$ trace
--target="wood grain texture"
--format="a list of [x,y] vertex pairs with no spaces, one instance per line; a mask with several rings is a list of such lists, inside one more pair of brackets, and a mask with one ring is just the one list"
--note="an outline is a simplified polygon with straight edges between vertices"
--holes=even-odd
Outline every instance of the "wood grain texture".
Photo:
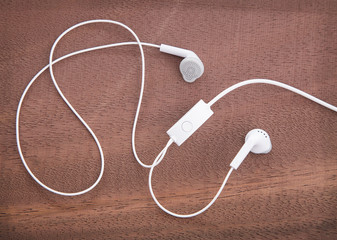
[[[191,219],[177,219],[166,214],[157,207],[150,196],[147,185],[148,170],[140,167],[134,159],[131,148],[131,132],[140,86],[140,59],[137,47],[122,47],[83,54],[59,63],[55,67],[55,75],[64,94],[92,128],[102,144],[106,160],[105,172],[101,182],[93,191],[79,197],[61,197],[44,190],[28,175],[18,155],[15,139],[15,117],[18,101],[29,80],[47,63],[50,47],[59,34],[69,27],[81,21],[100,18],[117,20],[131,27],[144,42],[169,44],[193,50],[199,55],[206,68],[202,78],[190,85],[183,81],[178,70],[180,58],[163,54],[155,49],[145,48],[146,66],[146,78],[145,93],[136,137],[139,156],[147,163],[151,163],[168,139],[165,131],[201,98],[208,102],[222,90],[240,81],[252,78],[267,78],[283,82],[303,90],[337,106],[337,1],[279,1],[275,0],[247,1],[78,1],[4,1],[0,2],[1,49],[0,62],[1,79],[0,207],[0,239],[337,239],[337,114],[288,91],[271,86],[261,85],[247,86],[230,94],[213,106],[214,116],[181,147],[171,146],[166,158],[154,172],[154,189],[159,199],[168,209],[182,213],[189,213],[205,206],[215,194],[227,172],[230,162],[242,145],[245,134],[251,129],[257,127],[265,129],[272,137],[273,149],[269,155],[249,155],[238,171],[233,173],[224,191],[214,205],[202,215]],[[21,117],[21,135],[24,154],[31,169],[46,184],[61,191],[77,191],[85,188],[94,182],[100,169],[99,153],[92,138],[59,97],[47,72],[34,83],[23,105]],[[109,43],[133,40],[130,34],[121,28],[107,24],[95,24],[77,29],[64,38],[56,50],[55,57],[86,47]]]

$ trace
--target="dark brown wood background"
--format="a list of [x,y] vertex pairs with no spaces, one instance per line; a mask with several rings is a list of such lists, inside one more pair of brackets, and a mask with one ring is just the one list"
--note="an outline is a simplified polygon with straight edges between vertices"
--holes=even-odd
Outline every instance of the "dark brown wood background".
[[[102,144],[106,160],[105,172],[101,182],[94,190],[82,196],[64,197],[53,194],[40,187],[27,173],[18,155],[15,138],[15,117],[18,101],[25,87],[33,76],[48,63],[49,51],[56,37],[69,27],[81,21],[99,18],[117,20],[131,27],[144,42],[169,44],[193,50],[199,55],[206,68],[202,78],[191,85],[183,81],[178,69],[181,58],[160,53],[154,48],[146,48],[146,86],[136,138],[139,155],[144,162],[151,163],[168,139],[166,132],[184,113],[200,99],[208,101],[225,88],[244,80],[254,78],[268,78],[289,84],[337,106],[337,1],[188,1],[5,1],[0,3],[1,13],[1,115],[0,234],[2,239],[337,239],[337,114],[295,94],[273,86],[257,85],[244,87],[230,94],[214,105],[214,116],[181,147],[172,146],[166,158],[154,172],[154,189],[160,200],[168,209],[182,213],[188,213],[198,210],[207,204],[219,188],[229,168],[229,164],[243,143],[246,133],[253,128],[262,128],[269,132],[274,147],[269,155],[249,155],[238,171],[233,172],[224,191],[214,205],[202,215],[191,219],[177,219],[162,212],[152,200],[147,187],[148,170],[138,165],[131,151],[131,130],[140,88],[140,55],[136,46],[122,47],[83,54],[64,61],[55,65],[55,75],[64,94],[92,128]],[[91,185],[99,173],[100,161],[97,147],[89,134],[61,100],[47,72],[33,85],[23,105],[21,117],[21,134],[23,151],[31,170],[46,184],[60,191],[79,191]],[[124,41],[133,41],[132,36],[122,28],[107,24],[93,24],[73,31],[61,41],[56,50],[55,57],[86,47]]]

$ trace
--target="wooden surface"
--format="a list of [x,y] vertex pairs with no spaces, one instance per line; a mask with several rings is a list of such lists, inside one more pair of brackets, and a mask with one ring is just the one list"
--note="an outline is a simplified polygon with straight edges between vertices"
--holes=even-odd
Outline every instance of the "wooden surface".
[[[258,85],[244,87],[230,94],[214,105],[214,116],[181,147],[171,146],[166,158],[154,172],[154,189],[160,200],[168,209],[181,213],[188,213],[198,210],[207,204],[221,185],[231,161],[243,143],[245,134],[253,128],[263,128],[271,135],[273,151],[267,155],[249,155],[238,171],[233,172],[224,191],[214,205],[202,215],[191,219],[177,219],[166,214],[157,207],[150,196],[147,184],[148,170],[139,166],[133,156],[131,148],[131,130],[140,88],[140,57],[137,47],[123,47],[84,54],[64,61],[55,65],[55,75],[64,94],[92,128],[102,144],[106,160],[105,172],[101,182],[94,190],[82,196],[64,197],[53,194],[41,188],[27,173],[18,155],[15,138],[15,117],[17,104],[25,87],[33,76],[47,63],[51,46],[59,34],[69,27],[81,21],[100,18],[116,20],[129,25],[144,42],[171,44],[196,51],[206,67],[203,77],[193,84],[184,83],[178,71],[180,58],[163,54],[156,49],[146,48],[146,86],[136,138],[139,155],[144,162],[151,163],[168,139],[166,132],[184,113],[200,99],[209,101],[222,90],[238,82],[252,78],[268,78],[289,84],[337,106],[337,1],[265,1],[131,1],[21,1],[1,1],[1,88],[0,235],[1,239],[337,239],[337,114],[290,92],[272,86]],[[21,133],[23,152],[31,169],[45,184],[62,191],[78,191],[91,185],[99,173],[100,163],[97,147],[91,137],[58,96],[49,76],[46,72],[32,87],[23,105],[21,117]],[[56,50],[55,57],[83,48],[103,44],[133,40],[130,34],[117,26],[106,24],[96,24],[80,28],[64,38]]]

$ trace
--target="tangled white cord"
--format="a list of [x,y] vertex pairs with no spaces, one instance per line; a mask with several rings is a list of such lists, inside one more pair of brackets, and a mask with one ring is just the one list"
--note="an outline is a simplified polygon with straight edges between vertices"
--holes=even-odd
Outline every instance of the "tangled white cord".
[[[20,157],[26,169],[33,179],[44,188],[56,194],[67,196],[74,196],[86,193],[94,188],[102,178],[104,170],[104,157],[102,148],[95,134],[89,126],[77,112],[63,94],[56,81],[53,70],[53,64],[72,56],[78,55],[78,54],[106,48],[128,45],[138,45],[140,50],[142,65],[141,85],[139,99],[134,120],[132,131],[132,148],[134,156],[140,165],[146,168],[150,168],[149,177],[149,188],[151,195],[155,202],[162,210],[171,215],[176,217],[185,218],[193,217],[198,215],[205,211],[214,203],[221,193],[227,182],[234,168],[230,168],[221,186],[216,194],[210,202],[203,209],[191,214],[178,214],[168,210],[162,206],[156,198],[152,188],[152,177],[154,168],[163,160],[168,149],[174,141],[170,139],[151,165],[145,164],[140,160],[136,152],[135,135],[141,105],[144,91],[145,79],[145,60],[142,46],[147,46],[156,48],[160,48],[160,46],[155,44],[141,42],[135,33],[127,26],[119,22],[110,20],[91,20],[89,21],[81,22],[69,28],[58,37],[51,48],[49,59],[49,64],[39,71],[28,84],[21,97],[18,105],[16,117],[16,140]],[[21,149],[19,129],[21,106],[28,91],[37,78],[48,68],[54,85],[61,97],[71,110],[86,128],[94,139],[100,152],[101,162],[101,169],[97,180],[88,188],[79,192],[67,193],[55,190],[42,183],[31,171],[26,162]],[[55,60],[53,60],[53,54],[57,44],[64,35],[76,28],[90,23],[110,23],[118,25],[128,30],[133,35],[137,42],[126,42],[110,44],[85,49],[70,53]],[[268,84],[280,87],[296,93],[313,101],[327,108],[337,112],[337,107],[327,103],[313,96],[286,84],[271,80],[265,79],[251,79],[236,84],[224,90],[209,102],[208,105],[211,106],[220,99],[232,91],[240,87],[251,84]]]
[[[134,32],[127,26],[119,22],[110,20],[91,20],[89,21],[81,22],[69,28],[58,37],[51,48],[49,60],[49,64],[40,70],[32,79],[26,87],[20,99],[17,110],[16,119],[16,138],[19,155],[26,169],[33,179],[40,185],[47,190],[59,195],[68,196],[74,196],[83,194],[93,189],[99,182],[103,176],[104,168],[104,156],[102,148],[97,137],[89,126],[77,112],[64,95],[60,89],[56,81],[53,70],[53,64],[72,56],[91,51],[113,47],[128,45],[138,45],[141,53],[142,69],[141,89],[132,132],[132,143],[134,155],[139,163],[140,164],[145,167],[150,167],[150,165],[143,164],[137,155],[135,145],[135,132],[144,90],[145,76],[145,60],[142,45],[151,47],[160,48],[159,45],[148,43],[142,43]],[[52,80],[59,94],[71,110],[86,128],[94,139],[99,150],[101,161],[101,167],[99,175],[96,181],[87,189],[77,192],[69,193],[58,191],[47,186],[36,177],[30,169],[23,155],[20,142],[20,131],[19,133],[20,113],[22,104],[27,93],[30,88],[35,81],[48,67],[49,69]],[[128,30],[133,35],[137,42],[126,42],[104,45],[85,49],[70,53],[55,60],[53,60],[53,55],[56,45],[64,35],[76,28],[90,23],[110,23],[118,25]]]

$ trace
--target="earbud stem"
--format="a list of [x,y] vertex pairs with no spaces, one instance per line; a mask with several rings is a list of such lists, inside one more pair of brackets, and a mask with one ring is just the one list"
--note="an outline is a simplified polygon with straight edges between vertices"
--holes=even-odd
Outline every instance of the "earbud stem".
[[249,153],[253,147],[255,143],[254,139],[250,138],[249,138],[242,147],[233,160],[230,165],[230,166],[236,170],[237,170],[240,165]]
[[191,51],[186,49],[185,49],[172,46],[164,44],[161,44],[160,47],[160,51],[166,53],[177,56],[184,58],[188,56],[193,56],[196,54]]

